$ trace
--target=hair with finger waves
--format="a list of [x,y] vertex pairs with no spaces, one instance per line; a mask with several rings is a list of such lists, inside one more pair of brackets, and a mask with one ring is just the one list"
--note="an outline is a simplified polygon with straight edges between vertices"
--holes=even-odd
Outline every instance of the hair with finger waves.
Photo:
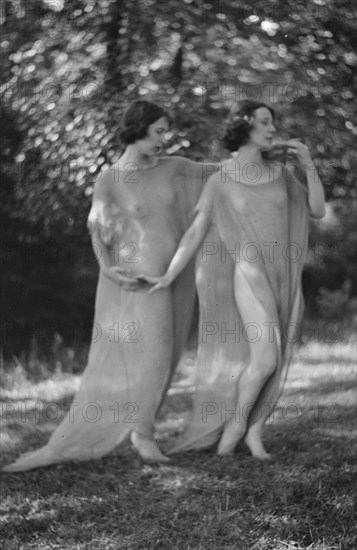
[[153,103],[143,100],[139,100],[130,104],[130,105],[124,113],[121,122],[120,139],[124,146],[132,144],[146,137],[148,128],[152,124],[164,116],[170,124],[170,118],[168,114],[165,110]]
[[249,101],[239,103],[238,108],[230,118],[226,129],[226,133],[223,139],[224,146],[230,151],[235,151],[248,142],[250,133],[253,127],[249,122],[250,119],[256,110],[262,107],[267,108],[271,113],[274,120],[275,114],[274,110],[264,103]]

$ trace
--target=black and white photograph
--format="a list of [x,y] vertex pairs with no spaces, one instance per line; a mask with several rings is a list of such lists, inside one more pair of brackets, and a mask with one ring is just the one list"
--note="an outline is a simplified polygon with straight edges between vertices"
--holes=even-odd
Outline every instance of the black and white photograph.
[[0,517],[2,548],[8,550],[350,550],[356,547],[357,400],[356,159],[357,118],[355,101],[357,54],[354,45],[357,5],[351,0],[2,0],[0,16],[1,39],[0,126],[1,218]]

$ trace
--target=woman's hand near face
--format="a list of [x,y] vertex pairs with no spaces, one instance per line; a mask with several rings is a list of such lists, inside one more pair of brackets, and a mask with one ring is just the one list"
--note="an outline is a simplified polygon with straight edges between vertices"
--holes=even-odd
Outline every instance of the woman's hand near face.
[[314,166],[308,147],[303,143],[297,139],[291,139],[286,142],[288,146],[287,155],[294,155],[304,170],[305,171]]

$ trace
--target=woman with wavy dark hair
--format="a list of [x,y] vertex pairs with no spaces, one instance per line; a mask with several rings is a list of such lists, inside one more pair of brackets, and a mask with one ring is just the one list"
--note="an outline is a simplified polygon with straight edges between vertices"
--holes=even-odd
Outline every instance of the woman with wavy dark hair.
[[243,438],[254,456],[261,459],[270,457],[263,446],[261,435],[262,427],[276,404],[289,360],[297,326],[301,319],[303,300],[301,289],[301,274],[307,248],[308,213],[317,218],[324,216],[324,191],[307,147],[295,138],[278,144],[278,148],[295,157],[306,176],[307,186],[303,185],[288,167],[268,157],[274,152],[273,137],[275,132],[273,108],[262,103],[246,102],[241,105],[228,126],[224,142],[234,156],[222,162],[220,171],[210,177],[196,207],[196,218],[183,237],[166,273],[161,277],[146,277],[149,282],[155,285],[150,292],[167,288],[175,279],[202,243],[201,252],[197,256],[196,281],[200,306],[200,335],[198,357],[197,392],[194,401],[193,417],[183,440],[177,444],[173,451],[208,447],[218,441],[218,454],[223,455],[233,452],[238,442]]
[[130,438],[143,460],[158,462],[168,460],[160,451],[154,438],[154,420],[187,339],[192,319],[195,295],[193,265],[188,265],[170,288],[154,295],[148,293],[149,286],[137,276],[142,272],[155,276],[165,271],[184,232],[192,221],[193,209],[206,179],[206,172],[215,170],[215,166],[196,163],[184,158],[159,156],[169,127],[169,117],[161,107],[146,101],[137,101],[129,106],[123,117],[120,134],[124,150],[118,162],[105,171],[95,185],[93,201],[88,221],[94,248],[100,267],[96,298],[93,337],[88,360],[79,391],[75,396],[69,412],[54,432],[45,447],[24,455],[5,469],[9,471],[21,471],[68,460],[87,460],[103,456],[116,446],[123,444]]

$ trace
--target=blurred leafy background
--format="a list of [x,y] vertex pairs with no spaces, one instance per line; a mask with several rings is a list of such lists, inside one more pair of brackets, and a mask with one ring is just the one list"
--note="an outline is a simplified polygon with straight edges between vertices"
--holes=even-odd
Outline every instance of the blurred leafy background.
[[308,318],[350,323],[356,301],[355,258],[356,245],[355,214],[356,126],[353,76],[357,63],[353,45],[356,8],[351,0],[261,0],[249,1],[154,0],[11,0],[2,2],[1,75],[1,125],[2,333],[5,358],[30,350],[72,346],[90,339],[97,270],[86,227],[93,185],[101,170],[117,157],[121,147],[118,136],[121,113],[131,101],[142,97],[167,107],[174,117],[174,129],[166,151],[196,159],[217,160],[228,154],[219,144],[227,115],[234,103],[245,98],[271,102],[277,108],[277,123],[281,137],[300,137],[309,145],[325,185],[329,209],[323,221],[312,224],[309,260],[303,276]]

